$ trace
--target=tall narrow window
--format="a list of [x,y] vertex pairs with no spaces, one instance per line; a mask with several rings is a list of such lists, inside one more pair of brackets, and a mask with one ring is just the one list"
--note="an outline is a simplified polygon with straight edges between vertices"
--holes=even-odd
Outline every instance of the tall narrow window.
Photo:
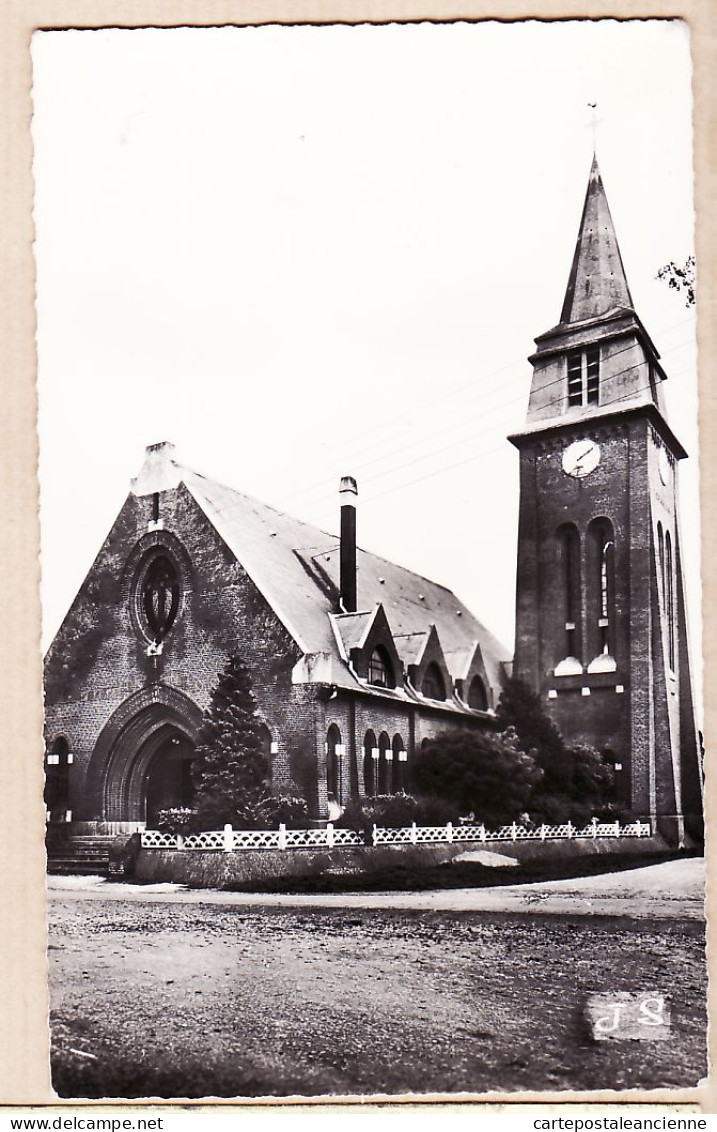
[[583,401],[582,396],[582,353],[578,352],[568,355],[568,402],[570,406],[582,405]]
[[599,403],[599,383],[600,355],[599,346],[588,347],[585,351],[574,351],[569,354],[567,360],[568,386],[568,405],[572,407]]
[[615,545],[612,525],[606,518],[592,521],[589,530],[590,549],[589,554],[589,605],[590,611],[589,626],[591,649],[595,658],[588,667],[588,671],[614,671],[616,667],[613,657],[614,649],[614,559]]
[[337,726],[333,723],[328,729],[326,745],[326,778],[327,794],[329,801],[340,801],[340,765],[341,745],[341,735]]
[[49,820],[53,822],[64,822],[68,820],[69,806],[69,767],[72,762],[72,757],[67,740],[63,737],[57,737],[51,751],[47,753],[45,761],[45,783],[44,798]]
[[399,734],[395,734],[393,740],[392,746],[393,760],[393,788],[394,792],[405,791],[407,785],[406,780],[407,755],[402,738]]
[[588,404],[597,404],[599,400],[599,365],[600,355],[598,347],[591,347],[587,349],[585,357],[586,373],[586,392]]
[[581,590],[580,537],[574,524],[567,524],[559,528],[557,535],[559,566],[558,574],[562,599],[559,609],[559,615],[561,620],[560,631],[563,643],[557,647],[562,653],[562,657],[559,674],[569,674],[578,669],[574,664],[565,666],[563,660],[579,661],[582,653],[581,630]]
[[273,759],[279,747],[272,738],[271,732],[265,724],[260,723],[258,729],[261,742],[261,750],[264,757],[267,770],[266,781],[267,785],[271,787],[273,772]]
[[373,797],[376,793],[376,778],[377,778],[375,766],[377,761],[378,751],[375,733],[371,730],[367,730],[364,740],[364,792],[367,797]]
[[379,748],[378,773],[378,795],[384,795],[391,792],[392,788],[392,750],[389,735],[385,732],[381,732],[378,742]]
[[611,601],[610,557],[613,546],[612,540],[604,542],[601,552],[600,567],[600,612],[599,625],[601,629],[601,650],[604,654],[609,652],[610,605]]
[[675,668],[675,630],[674,605],[673,559],[671,537],[669,531],[665,534],[665,598],[668,642],[668,658],[670,670],[674,672]]

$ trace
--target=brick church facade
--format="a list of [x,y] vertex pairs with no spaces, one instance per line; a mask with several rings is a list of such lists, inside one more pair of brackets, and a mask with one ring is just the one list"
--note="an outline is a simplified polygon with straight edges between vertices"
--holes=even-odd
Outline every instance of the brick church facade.
[[[160,808],[191,802],[190,763],[203,713],[229,654],[239,653],[250,672],[276,791],[303,795],[315,820],[327,818],[331,803],[410,787],[414,753],[442,729],[491,727],[509,654],[450,590],[356,547],[356,483],[348,476],[341,483],[340,538],[326,533],[182,467],[167,443],[154,445],[46,657],[46,761],[55,786],[54,820],[90,824],[93,829],[130,830],[152,822]],[[620,802],[632,815],[657,817],[668,834],[681,838],[685,815],[697,822],[701,813],[701,775],[690,678],[676,485],[678,461],[686,455],[666,420],[659,355],[634,310],[597,163],[593,164],[560,323],[537,339],[526,428],[510,438],[521,456],[515,672],[537,690],[566,737],[611,753]]]

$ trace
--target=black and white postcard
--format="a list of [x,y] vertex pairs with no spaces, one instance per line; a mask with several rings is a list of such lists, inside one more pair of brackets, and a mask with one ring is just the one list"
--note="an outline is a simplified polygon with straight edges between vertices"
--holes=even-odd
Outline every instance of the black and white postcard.
[[32,136],[44,704],[44,795],[52,1090],[62,1103],[290,1099],[651,1098],[697,1102],[708,1075],[704,887],[704,730],[696,293],[692,60],[688,23],[679,19],[283,24],[200,27],[44,27],[32,35]]

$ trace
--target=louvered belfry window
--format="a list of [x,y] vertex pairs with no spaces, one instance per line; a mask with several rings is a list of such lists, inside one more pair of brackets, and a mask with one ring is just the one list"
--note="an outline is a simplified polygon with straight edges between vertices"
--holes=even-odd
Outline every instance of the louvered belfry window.
[[583,350],[570,352],[567,359],[568,375],[568,407],[581,406],[599,403],[600,356],[599,347],[595,346]]

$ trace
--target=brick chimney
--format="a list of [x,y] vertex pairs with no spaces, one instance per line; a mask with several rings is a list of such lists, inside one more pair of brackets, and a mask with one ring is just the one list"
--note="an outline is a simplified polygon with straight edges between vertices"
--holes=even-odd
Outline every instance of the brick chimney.
[[356,502],[358,493],[356,480],[350,476],[343,476],[340,483],[341,518],[340,535],[340,592],[341,604],[345,612],[357,612],[357,562],[356,539]]
[[176,488],[181,481],[182,475],[182,468],[174,459],[174,446],[171,442],[165,441],[150,445],[146,448],[144,462],[138,475],[131,480],[131,489],[134,495],[139,496],[149,495]]

